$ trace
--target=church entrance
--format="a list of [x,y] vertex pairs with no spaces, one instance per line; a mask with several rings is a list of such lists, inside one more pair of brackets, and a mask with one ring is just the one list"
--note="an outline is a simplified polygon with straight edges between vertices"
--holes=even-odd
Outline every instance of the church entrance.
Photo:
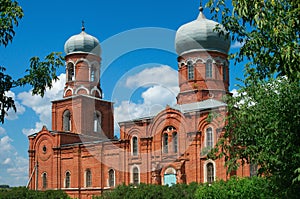
[[176,172],[174,168],[170,167],[166,169],[164,173],[164,185],[172,186],[172,185],[176,184]]

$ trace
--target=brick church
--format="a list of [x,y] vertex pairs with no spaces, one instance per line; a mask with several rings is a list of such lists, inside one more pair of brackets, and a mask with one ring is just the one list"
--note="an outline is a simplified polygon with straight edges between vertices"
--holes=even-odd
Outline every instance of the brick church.
[[29,188],[37,190],[62,189],[72,197],[79,198],[90,198],[94,195],[98,195],[121,184],[137,184],[141,183],[167,185],[196,182],[201,183],[211,183],[218,179],[228,179],[231,175],[250,176],[250,165],[241,166],[235,173],[227,175],[223,159],[213,161],[207,158],[207,153],[215,144],[224,131],[224,118],[226,114],[226,105],[222,100],[223,96],[229,94],[229,63],[227,58],[231,42],[213,30],[217,23],[211,20],[206,19],[201,8],[197,19],[181,26],[176,33],[175,46],[178,57],[179,92],[176,105],[167,107],[156,115],[120,122],[120,138],[114,137],[113,103],[102,99],[102,92],[100,85],[101,48],[98,39],[86,33],[83,26],[82,32],[69,38],[65,43],[66,81],[62,98],[52,102],[52,131],[45,127],[39,132],[29,136]]

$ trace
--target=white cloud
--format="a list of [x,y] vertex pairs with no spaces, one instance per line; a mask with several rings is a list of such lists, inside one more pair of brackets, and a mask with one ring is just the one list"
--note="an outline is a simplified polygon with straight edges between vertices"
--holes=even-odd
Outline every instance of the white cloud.
[[133,103],[130,99],[122,101],[116,106],[114,110],[115,116],[115,128],[117,131],[118,127],[116,126],[117,122],[126,121],[132,120],[137,118],[156,115],[160,111],[164,109],[168,105],[174,105],[176,102],[176,97],[179,91],[178,82],[178,76],[177,71],[168,66],[158,66],[160,67],[147,68],[137,74],[127,77],[125,86],[128,88],[133,88],[138,89],[140,86],[147,89],[141,93],[141,103]]
[[233,97],[240,97],[240,101],[236,103],[236,105],[234,106],[239,107],[242,105],[247,105],[248,107],[253,106],[255,105],[255,101],[254,103],[249,96],[248,97],[246,92],[242,92],[242,93],[235,89],[234,88],[231,92]]
[[7,165],[7,164],[11,164],[12,161],[11,158],[6,158],[2,164]]
[[10,137],[6,135],[6,136],[0,138],[0,144],[1,148],[0,153],[0,168],[1,183],[4,184],[8,184],[11,186],[16,186],[25,185],[28,179],[28,159],[25,158],[20,156],[12,145],[13,141]]
[[116,122],[133,120],[134,119],[148,115],[147,107],[142,104],[139,104],[133,103],[129,101],[122,101],[121,104],[114,109],[115,117]]
[[36,95],[32,96],[31,91],[19,93],[17,97],[20,101],[21,99],[21,103],[26,106],[32,109],[39,117],[40,121],[35,123],[35,128],[28,129],[24,129],[22,130],[25,135],[27,135],[38,132],[40,129],[41,131],[42,126],[45,125],[49,128],[51,127],[51,101],[62,98],[63,94],[63,91],[65,83],[65,74],[62,74],[58,76],[59,80],[53,83],[53,88],[52,86],[51,90],[47,89],[43,98],[39,96]]
[[231,46],[232,49],[239,48],[243,47],[245,43],[246,42],[241,42],[235,41]]
[[0,127],[0,135],[2,135],[6,134],[6,130],[2,127]]
[[232,93],[233,97],[235,97],[239,95],[237,89],[233,89],[230,93]]
[[[7,173],[11,175],[12,176],[21,177],[23,175],[24,178],[25,176],[25,180],[26,179],[28,178],[27,174],[28,170],[28,159],[24,158],[20,156],[18,156],[14,159],[14,163],[13,167],[7,168]],[[24,176],[24,173],[25,174],[27,175]]]
[[138,87],[149,87],[149,85],[158,85],[162,86],[167,87],[175,92],[179,90],[175,88],[178,87],[178,76],[177,71],[170,67],[165,65],[160,66],[151,68],[147,68],[135,75],[133,75],[127,78],[126,82],[126,86],[129,88]]
[[25,111],[25,107],[21,105],[18,101],[16,101],[15,97],[15,93],[11,91],[7,91],[9,92],[6,92],[6,94],[8,97],[12,97],[12,98],[15,102],[16,109],[16,113],[13,109],[9,109],[7,113],[7,116],[5,118],[9,120],[14,120],[18,119],[18,115],[22,115]]
[[7,135],[3,137],[0,139],[0,147],[1,145],[0,155],[2,155],[6,153],[7,151],[11,151],[13,148],[11,144],[10,144],[12,141],[12,139],[8,136]]
[[142,93],[142,97],[144,100],[144,104],[151,105],[159,104],[164,105],[168,105],[166,104],[172,105],[176,103],[176,97],[178,93],[178,92],[174,91],[175,89],[176,88],[171,88],[164,86],[160,86],[153,86],[149,88],[144,92]]
[[35,128],[27,129],[23,128],[25,129],[22,129],[22,133],[26,136],[27,136],[31,135],[40,131],[44,125],[42,122],[36,122],[35,124]]

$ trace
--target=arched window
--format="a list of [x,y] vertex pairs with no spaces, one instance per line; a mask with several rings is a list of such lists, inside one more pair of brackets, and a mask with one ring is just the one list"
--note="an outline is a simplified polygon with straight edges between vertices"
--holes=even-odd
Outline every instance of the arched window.
[[46,189],[47,187],[47,174],[45,171],[42,175],[42,183],[43,189]]
[[65,110],[63,114],[63,131],[71,131],[71,115],[69,110]]
[[134,167],[133,170],[133,183],[134,185],[138,185],[139,183],[139,169],[136,167]]
[[101,132],[101,113],[97,111],[98,112],[94,112],[94,124],[93,122],[94,128],[94,132]]
[[165,133],[163,135],[163,151],[164,153],[168,153],[168,135],[169,134]]
[[138,154],[138,139],[135,135],[132,139],[132,152],[133,156],[137,156]]
[[172,136],[173,148],[173,152],[176,153],[178,152],[178,141],[177,132],[173,132]]
[[176,184],[176,172],[174,168],[170,167],[165,170],[163,178],[164,178],[164,185],[172,186],[172,185]]
[[214,180],[214,167],[213,163],[208,163],[206,166],[206,175],[207,173],[206,179],[209,184],[211,184]]
[[206,131],[206,147],[208,148],[212,148],[213,146],[213,132],[211,127],[209,127]]
[[86,184],[85,182],[86,187],[91,187],[92,183],[92,177],[91,170],[89,169],[87,169],[85,173],[85,180]]
[[212,60],[208,59],[210,60],[207,60],[206,65],[206,78],[212,78]]
[[70,181],[71,175],[69,171],[67,171],[65,175],[65,188],[70,188]]
[[99,75],[97,70],[98,66],[98,64],[94,63],[91,65],[90,72],[90,81],[93,82],[98,81],[98,77]]
[[115,171],[112,169],[110,169],[109,172],[109,187],[114,187],[115,185]]
[[72,81],[75,80],[74,73],[74,64],[70,62],[67,64],[67,75],[68,75],[67,79],[68,81]]
[[188,74],[188,80],[193,80],[194,78],[194,66],[192,62],[190,60],[187,64]]

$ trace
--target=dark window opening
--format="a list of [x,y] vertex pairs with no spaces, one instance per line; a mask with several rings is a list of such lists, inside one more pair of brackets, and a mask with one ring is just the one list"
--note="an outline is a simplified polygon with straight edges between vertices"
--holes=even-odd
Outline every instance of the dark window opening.
[[207,60],[206,65],[206,78],[212,78],[212,60]]
[[133,170],[133,183],[134,185],[138,185],[139,183],[139,171],[137,167],[134,167]]
[[193,80],[194,78],[194,66],[192,62],[190,60],[187,64],[188,70],[188,80]]
[[132,139],[132,143],[133,147],[132,145],[132,150],[133,156],[137,156],[138,154],[138,141],[137,137],[133,137]]
[[214,168],[212,163],[208,163],[206,167],[207,167],[207,181],[210,185],[214,180]]
[[163,151],[164,153],[168,153],[168,135],[169,134],[165,133],[163,135]]

